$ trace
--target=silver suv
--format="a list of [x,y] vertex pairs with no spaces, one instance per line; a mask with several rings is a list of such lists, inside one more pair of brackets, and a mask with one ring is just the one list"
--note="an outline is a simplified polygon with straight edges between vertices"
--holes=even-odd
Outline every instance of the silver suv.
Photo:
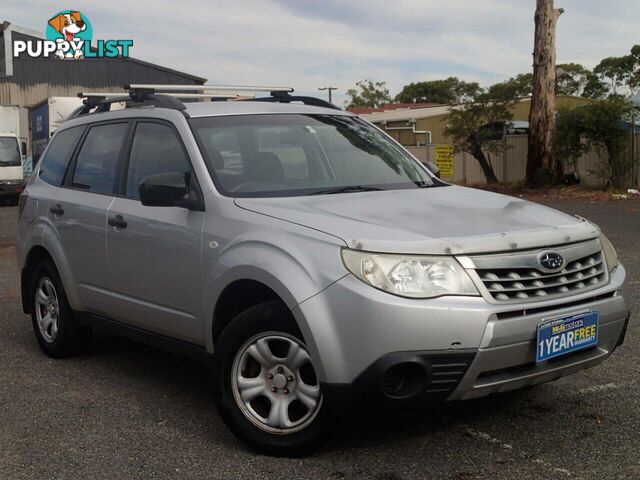
[[552,380],[602,363],[623,341],[629,317],[621,291],[626,274],[607,238],[592,223],[521,199],[446,184],[378,128],[321,100],[294,96],[283,90],[250,101],[182,102],[155,89],[130,88],[129,108],[109,112],[109,105],[124,98],[94,97],[56,132],[22,195],[16,256],[21,269],[23,309],[32,316],[35,335],[45,353],[58,359],[84,350],[95,327],[109,327],[140,340],[196,356],[213,365],[216,403],[223,419],[238,437],[262,452],[277,455],[301,455],[311,451],[336,428],[338,415],[371,406],[388,408],[474,398]]

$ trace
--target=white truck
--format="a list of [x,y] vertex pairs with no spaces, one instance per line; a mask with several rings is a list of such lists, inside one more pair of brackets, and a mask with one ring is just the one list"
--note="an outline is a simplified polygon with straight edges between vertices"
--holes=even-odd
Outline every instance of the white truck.
[[5,197],[12,197],[17,199],[24,187],[24,174],[23,165],[27,150],[27,141],[28,129],[27,110],[16,106],[0,106],[0,198]]
[[[82,105],[82,99],[75,97],[50,97],[41,103],[31,108],[31,127],[33,164],[37,163],[49,140],[61,123],[65,121],[70,114],[77,108]],[[30,173],[30,168],[25,169]]]
[[[25,165],[25,171],[28,176],[31,173],[33,165],[35,165],[46,146],[49,140],[53,135],[61,123],[65,121],[72,112],[82,105],[82,99],[75,97],[50,97],[30,109],[31,125],[32,155],[32,165]],[[111,110],[121,109],[125,107],[124,103],[116,103],[111,106]]]

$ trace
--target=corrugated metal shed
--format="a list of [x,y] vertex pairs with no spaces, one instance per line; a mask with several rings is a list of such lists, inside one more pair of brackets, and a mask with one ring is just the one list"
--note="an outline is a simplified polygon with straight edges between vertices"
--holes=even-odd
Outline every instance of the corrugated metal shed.
[[12,40],[35,40],[44,38],[41,33],[4,22],[0,28],[0,104],[8,104],[29,107],[35,105],[52,96],[74,96],[80,91],[86,90],[113,91],[122,91],[122,86],[129,83],[174,84],[185,84],[202,85],[207,79],[132,58],[121,57],[104,59],[92,58],[70,61],[62,61],[54,57],[34,59],[23,55],[17,58],[12,58]]

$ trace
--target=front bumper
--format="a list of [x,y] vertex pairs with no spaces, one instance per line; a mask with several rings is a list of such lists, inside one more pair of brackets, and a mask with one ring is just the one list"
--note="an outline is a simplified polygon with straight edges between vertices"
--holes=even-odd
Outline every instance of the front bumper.
[[0,197],[9,196],[17,196],[21,194],[24,189],[24,181],[22,183],[11,185],[0,184]]
[[[294,309],[310,349],[323,389],[334,405],[348,406],[351,398],[365,396],[373,403],[387,406],[473,398],[552,380],[601,363],[623,340],[629,316],[620,290],[626,274],[621,264],[612,274],[608,285],[586,293],[552,301],[504,305],[490,304],[481,297],[444,297],[427,300],[416,300],[397,297],[372,288],[350,275],[345,277]],[[572,314],[593,308],[599,312],[599,344],[594,348],[576,352],[539,364],[535,362],[537,324],[550,317]],[[384,386],[398,382],[398,373],[387,373],[395,365],[403,365],[412,382],[422,386],[414,391],[398,389],[399,395],[390,395]],[[447,375],[446,371],[455,371],[456,375]],[[435,379],[449,382],[434,383]]]

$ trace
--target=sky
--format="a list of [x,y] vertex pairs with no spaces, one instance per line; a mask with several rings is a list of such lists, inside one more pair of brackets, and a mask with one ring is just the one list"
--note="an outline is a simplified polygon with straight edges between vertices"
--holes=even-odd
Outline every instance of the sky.
[[[293,86],[299,94],[327,95],[317,90],[321,86],[337,86],[333,103],[343,104],[346,92],[359,80],[366,78],[386,82],[391,94],[396,95],[406,83],[456,76],[486,86],[530,70],[533,41],[535,0],[241,0],[227,1],[183,0],[176,2],[141,0],[77,0],[73,3],[29,0],[3,0],[0,19],[43,32],[48,19],[61,9],[79,10],[93,23],[94,39],[134,39],[130,56],[207,78],[209,84],[260,84]],[[556,6],[565,10],[558,23],[557,63],[576,62],[592,68],[604,57],[626,55],[634,43],[640,43],[638,25],[640,2],[629,0],[556,0]]]

